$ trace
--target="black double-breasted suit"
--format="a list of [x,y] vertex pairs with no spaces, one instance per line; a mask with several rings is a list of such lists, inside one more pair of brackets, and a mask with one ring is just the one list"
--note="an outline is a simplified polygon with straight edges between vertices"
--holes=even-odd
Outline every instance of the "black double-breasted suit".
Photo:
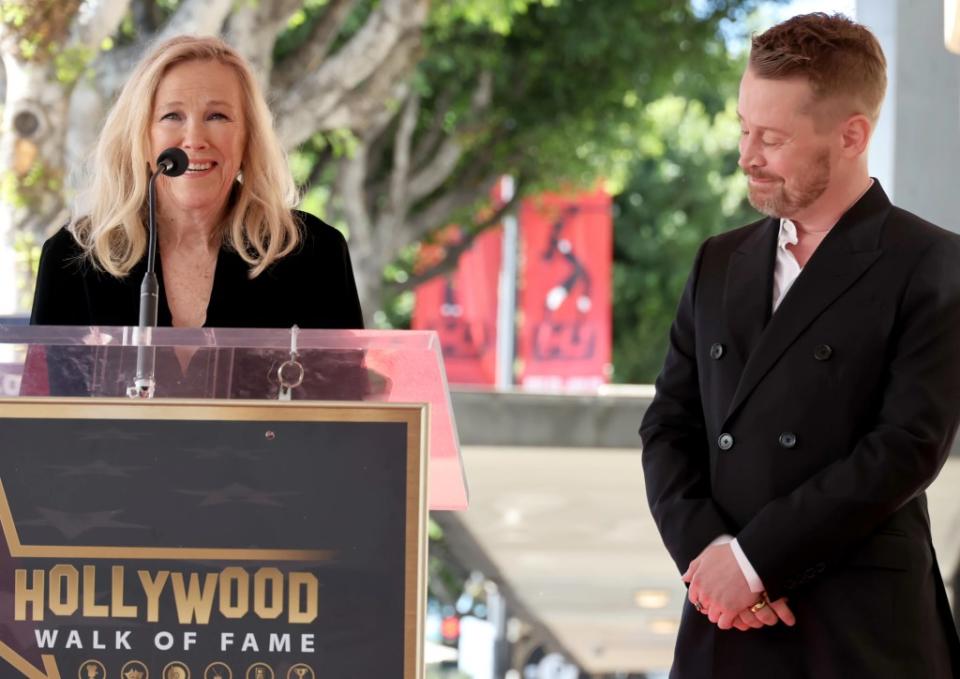
[[779,220],[768,218],[707,240],[699,250],[671,331],[669,350],[655,396],[642,421],[643,462],[648,500],[665,543],[680,572],[720,534],[734,535],[773,599],[786,595],[798,621],[793,629],[782,625],[751,631],[721,630],[685,603],[672,676],[684,679],[743,677],[755,671],[780,678],[960,678],[960,646],[933,550],[924,491],[944,464],[960,416],[960,238],[891,205],[877,181],[825,237],[774,314],[771,310],[774,263]]

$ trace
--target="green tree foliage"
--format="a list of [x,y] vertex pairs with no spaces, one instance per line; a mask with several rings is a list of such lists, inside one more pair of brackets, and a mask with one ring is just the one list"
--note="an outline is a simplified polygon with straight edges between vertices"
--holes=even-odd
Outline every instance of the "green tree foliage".
[[[600,3],[583,0],[488,0],[484,3],[463,1],[436,5],[424,38],[424,55],[413,80],[420,99],[414,161],[428,159],[440,150],[445,140],[453,139],[463,148],[460,158],[438,190],[412,206],[411,222],[421,227],[420,236],[429,239],[433,230],[453,221],[464,225],[468,234],[479,232],[488,222],[477,218],[479,206],[486,201],[491,180],[503,172],[513,175],[524,193],[566,185],[589,186],[602,177],[614,188],[622,186],[641,149],[636,145],[637,119],[645,105],[669,94],[699,100],[710,114],[723,109],[741,65],[729,55],[721,28],[725,22],[742,17],[757,4],[751,0],[697,3],[697,12],[688,2],[655,0],[610,0]],[[388,295],[408,290],[434,272],[414,276],[410,266],[417,258],[408,254],[387,268],[389,323],[402,325],[410,300]],[[390,174],[393,144],[387,139],[370,168],[371,186],[385,186]],[[421,223],[437,196],[460,195],[441,223]],[[489,103],[477,105],[478,83],[490,77]],[[436,268],[441,272],[451,269],[454,262],[444,261]],[[368,200],[373,206],[384,196],[382,191]],[[483,6],[486,13],[466,11]]]
[[733,100],[722,110],[711,116],[700,102],[669,96],[645,108],[638,131],[639,159],[631,166],[628,184],[615,199],[614,324],[614,358],[616,382],[652,383],[658,374],[666,352],[669,329],[698,245],[711,235],[752,222],[760,216],[746,202],[746,183],[737,167],[739,126]]
[[506,28],[494,18],[478,22],[461,20],[439,21],[450,12],[436,12],[426,39],[426,53],[418,71],[423,98],[421,125],[430,126],[437,110],[444,110],[443,126],[456,130],[460,121],[470,118],[470,99],[476,82],[484,71],[493,74],[492,103],[482,117],[463,126],[463,138],[474,153],[463,158],[461,171],[474,169],[479,161],[528,180],[531,189],[564,181],[588,184],[621,169],[623,128],[634,124],[636,108],[670,93],[699,98],[713,111],[723,107],[724,99],[715,95],[714,81],[730,79],[731,61],[719,29],[722,21],[741,15],[755,4],[749,1],[701,3],[703,11],[696,13],[689,2],[654,0],[544,0],[540,2],[489,0],[481,3],[463,0],[453,5],[511,7],[516,11]]

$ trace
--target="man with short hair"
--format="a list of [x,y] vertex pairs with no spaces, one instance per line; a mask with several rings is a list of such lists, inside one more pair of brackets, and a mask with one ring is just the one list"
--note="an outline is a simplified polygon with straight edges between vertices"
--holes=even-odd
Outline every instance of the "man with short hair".
[[754,38],[737,105],[741,122],[740,165],[748,177],[750,203],[768,218],[706,240],[698,252],[670,334],[668,355],[640,430],[648,501],[665,543],[688,586],[671,677],[682,679],[742,677],[757,671],[776,678],[960,678],[960,644],[933,549],[924,491],[944,464],[960,418],[960,238],[894,206],[867,170],[867,150],[886,87],[886,62],[877,40],[866,28],[842,16],[798,15]]

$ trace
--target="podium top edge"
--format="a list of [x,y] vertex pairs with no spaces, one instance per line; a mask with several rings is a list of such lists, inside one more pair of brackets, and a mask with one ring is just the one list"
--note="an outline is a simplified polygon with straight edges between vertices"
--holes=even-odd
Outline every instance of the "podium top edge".
[[184,328],[164,327],[148,328],[144,334],[132,326],[37,326],[0,324],[0,344],[17,344],[67,346],[136,346],[145,344],[150,346],[290,349],[294,336],[298,349],[365,350],[377,349],[439,351],[439,342],[436,332],[431,330],[344,330],[312,329],[268,328]]

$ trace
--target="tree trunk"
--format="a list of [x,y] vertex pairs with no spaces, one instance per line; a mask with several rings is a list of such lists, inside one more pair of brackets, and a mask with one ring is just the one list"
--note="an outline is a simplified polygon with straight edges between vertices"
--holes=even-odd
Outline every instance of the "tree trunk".
[[358,243],[355,247],[351,242],[351,253],[360,301],[364,316],[364,324],[366,328],[371,329],[375,327],[375,315],[381,308],[384,291],[383,272],[387,262],[375,253],[368,252],[369,248]]
[[22,289],[25,282],[32,286],[33,278],[31,270],[38,253],[37,249],[47,234],[67,220],[63,196],[65,157],[65,134],[69,104],[69,88],[59,81],[53,62],[25,61],[11,50],[3,50],[3,61],[6,74],[6,92],[2,128],[5,132],[0,142],[0,167],[4,168],[0,182],[0,315],[26,312],[33,290]]
[[[130,12],[131,0],[99,0],[95,3],[64,0],[52,16],[28,4],[27,24],[0,23],[0,50],[6,73],[6,90],[0,158],[0,315],[26,312],[30,304],[38,246],[49,233],[66,221],[77,190],[86,183],[79,172],[95,141],[111,101],[148,44],[177,33],[214,34],[226,31],[243,46],[272,94],[279,133],[288,151],[321,130],[346,129],[365,141],[361,163],[354,165],[337,201],[349,227],[357,282],[369,325],[380,306],[383,293],[383,269],[399,245],[410,241],[410,233],[400,231],[418,194],[409,192],[409,184],[428,193],[451,169],[448,154],[439,154],[449,162],[432,176],[424,175],[412,143],[418,101],[408,102],[408,124],[398,126],[400,144],[395,145],[388,206],[368,205],[366,149],[395,116],[394,103],[407,101],[409,75],[420,57],[421,33],[429,7],[428,0],[381,0],[343,46],[329,53],[358,0],[332,0],[309,40],[280,65],[272,64],[272,45],[302,0],[238,4],[230,0],[180,0],[175,13],[162,25],[139,26],[143,39],[100,52],[104,41]],[[70,82],[58,80],[57,65],[65,59],[81,59]],[[33,54],[21,54],[24,36],[34,42]]]

